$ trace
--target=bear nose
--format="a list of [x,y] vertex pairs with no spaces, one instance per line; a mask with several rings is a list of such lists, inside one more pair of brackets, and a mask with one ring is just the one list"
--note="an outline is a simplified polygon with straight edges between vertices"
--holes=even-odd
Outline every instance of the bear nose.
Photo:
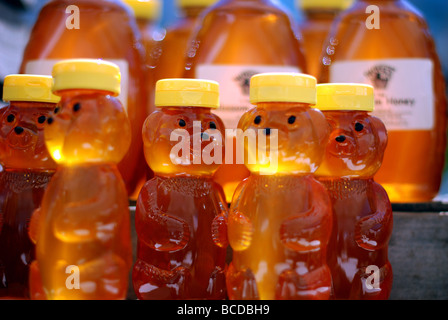
[[22,127],[18,126],[14,128],[15,133],[21,135],[19,134],[23,133],[24,129]]
[[264,133],[267,137],[268,136],[271,134],[271,128],[266,128],[264,129]]
[[340,143],[344,142],[346,139],[347,138],[343,135],[340,135],[336,137],[335,140]]

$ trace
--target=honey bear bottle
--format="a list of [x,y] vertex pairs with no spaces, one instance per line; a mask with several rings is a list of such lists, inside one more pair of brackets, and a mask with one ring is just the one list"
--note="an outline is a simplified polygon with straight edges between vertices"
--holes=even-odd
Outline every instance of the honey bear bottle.
[[299,23],[299,31],[302,35],[303,41],[302,40],[307,66],[307,73],[316,77],[318,77],[320,64],[320,59],[322,52],[322,48],[330,30],[333,22],[340,12],[348,8],[354,1],[352,0],[298,0],[300,8],[301,8],[304,14],[304,20]]
[[331,127],[331,134],[326,148],[324,160],[315,175],[326,186],[332,202],[334,217],[333,229],[328,250],[328,261],[332,274],[335,299],[388,299],[392,286],[392,268],[388,258],[388,243],[391,236],[393,224],[393,215],[388,195],[381,185],[374,181],[374,176],[380,167],[387,142],[387,132],[381,120],[369,114],[373,110],[374,102],[373,87],[365,84],[319,84],[317,88],[318,101],[316,107],[323,111]]
[[165,79],[157,82],[155,104],[159,108],[146,119],[143,129],[143,137],[146,159],[155,176],[144,185],[137,200],[135,223],[138,239],[137,260],[134,266],[132,277],[134,289],[138,298],[143,300],[156,299],[222,299],[226,298],[225,278],[227,235],[226,230],[227,206],[222,188],[212,180],[212,175],[223,161],[225,155],[223,146],[224,126],[219,117],[210,111],[218,107],[219,90],[217,82],[194,79]]
[[44,141],[43,127],[46,120],[55,108],[60,98],[51,93],[52,80],[51,76],[23,75],[9,75],[4,78],[3,100],[10,103],[0,109],[0,160],[4,170],[0,174],[0,297],[28,298],[28,274],[29,266],[35,255],[35,247],[28,237],[27,230],[30,218],[34,210],[39,207],[46,187],[56,168],[56,164],[47,152]]
[[48,119],[45,129],[45,143],[51,155],[58,165],[56,172],[46,190],[38,216],[38,234],[36,246],[37,263],[34,267],[31,281],[41,282],[47,299],[125,299],[127,290],[129,272],[132,265],[132,252],[130,234],[130,219],[126,189],[116,165],[123,157],[129,147],[131,134],[130,124],[125,111],[117,96],[120,91],[120,75],[118,66],[109,62],[98,60],[66,60],[56,63],[53,69],[54,93],[61,96],[60,109],[54,116]]
[[385,152],[383,163],[375,178],[386,190],[392,202],[430,202],[439,191],[444,160],[446,137],[446,99],[444,79],[434,43],[424,19],[407,1],[401,0],[375,1],[359,0],[340,16],[331,31],[322,58],[320,83],[363,83],[373,85],[375,89],[375,109],[372,114],[383,120],[388,132],[388,147]]
[[121,74],[121,85],[119,98],[125,109],[131,122],[132,138],[131,146],[118,166],[120,172],[125,182],[129,196],[133,194],[137,187],[145,181],[145,171],[146,165],[142,150],[141,130],[144,119],[149,115],[149,104],[148,100],[152,99],[146,89],[144,70],[144,52],[135,18],[130,8],[121,1],[117,0],[52,0],[47,3],[41,11],[30,35],[29,41],[24,51],[20,73],[42,74],[51,75],[53,65],[59,60],[83,58],[102,59],[110,61],[119,66]]
[[[249,177],[240,183],[233,198],[228,218],[228,240],[233,252],[233,260],[229,266],[226,276],[228,295],[230,299],[260,299],[264,300],[281,299],[329,299],[331,290],[331,274],[326,262],[326,249],[332,227],[332,215],[330,199],[325,189],[313,176],[323,157],[325,151],[322,147],[328,139],[329,131],[324,115],[320,111],[309,107],[316,103],[316,79],[310,75],[283,73],[254,75],[251,79],[251,101],[257,106],[243,114],[238,126],[243,136],[256,137],[256,139],[244,139],[245,163],[251,173]],[[243,139],[237,135],[237,140]]]
[[[221,99],[219,109],[214,112],[221,117],[227,129],[236,129],[241,115],[251,107],[249,99],[249,89],[250,77],[255,74],[270,72],[306,72],[306,67],[301,45],[292,28],[288,14],[271,0],[221,0],[206,12],[201,20],[201,24],[193,33],[186,58],[184,77],[215,80],[220,84]],[[235,159],[232,164],[225,163],[217,172],[214,178],[224,189],[227,201],[230,202],[235,189],[239,182],[250,174],[243,164],[237,164]]]

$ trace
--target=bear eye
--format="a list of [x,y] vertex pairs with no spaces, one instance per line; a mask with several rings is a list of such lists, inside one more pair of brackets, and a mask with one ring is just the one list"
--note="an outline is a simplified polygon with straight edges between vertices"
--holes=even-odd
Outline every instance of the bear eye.
[[186,123],[184,119],[180,119],[178,124],[179,124],[180,127],[185,127],[186,125]]
[[60,108],[58,107],[56,107],[53,112],[55,113],[53,114],[57,114],[60,110]]
[[37,120],[39,124],[43,124],[46,120],[46,116],[42,115],[43,116],[39,116]]
[[294,124],[294,123],[296,119],[296,117],[294,116],[290,116],[288,119],[288,124]]
[[362,131],[364,129],[364,125],[362,123],[358,122],[356,122],[355,125],[355,130],[358,132]]
[[15,116],[13,114],[9,114],[7,117],[7,122],[11,123],[12,122],[15,120]]
[[262,117],[259,115],[254,118],[254,123],[257,125],[261,123]]
[[216,129],[217,128],[215,123],[214,122],[210,122],[209,127],[211,129]]
[[81,108],[81,107],[80,103],[77,103],[73,105],[73,110],[74,112],[78,112]]

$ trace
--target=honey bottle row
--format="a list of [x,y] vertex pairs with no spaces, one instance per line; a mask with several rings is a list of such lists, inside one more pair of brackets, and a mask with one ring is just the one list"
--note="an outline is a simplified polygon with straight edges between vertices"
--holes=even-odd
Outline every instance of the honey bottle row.
[[[386,191],[372,179],[380,166],[387,141],[386,130],[381,120],[368,114],[373,108],[373,88],[367,85],[353,84],[317,84],[314,77],[298,73],[263,73],[251,77],[250,94],[253,107],[240,118],[237,131],[226,129],[223,121],[213,111],[219,108],[219,83],[210,80],[188,79],[166,79],[158,81],[155,90],[155,110],[145,121],[142,132],[146,161],[155,175],[144,184],[138,197],[135,222],[137,258],[132,268],[132,285],[139,299],[336,299],[387,298],[391,288],[392,270],[387,257],[387,247],[392,229],[392,212]],[[60,95],[60,100],[52,111],[37,118],[41,125],[40,144],[44,144],[45,158],[54,162],[39,201],[32,202],[26,197],[20,200],[23,206],[32,205],[23,214],[23,220],[30,221],[25,233],[10,218],[19,218],[18,211],[13,208],[5,212],[0,235],[12,239],[20,237],[29,243],[30,259],[25,263],[13,258],[21,253],[16,246],[10,247],[0,257],[5,296],[30,297],[34,299],[125,299],[128,286],[128,277],[132,264],[131,230],[126,188],[117,167],[131,141],[130,123],[123,107],[116,97],[120,92],[120,74],[118,65],[102,60],[80,59],[59,61],[53,68],[53,82],[48,77],[12,75],[7,79],[24,79],[28,82],[5,87],[5,99],[20,105],[21,97],[11,94],[36,84],[27,78],[45,80],[47,99]],[[228,209],[223,188],[213,180],[213,174],[222,165],[233,161],[226,151],[235,140],[244,152],[237,157],[251,174],[238,185]],[[372,293],[362,288],[371,286],[369,266],[378,274]],[[11,133],[7,137],[26,139],[26,135],[9,125]],[[2,207],[7,209],[10,202],[6,188]],[[43,188],[30,182],[27,188],[34,192]],[[79,275],[68,282],[67,269]],[[20,171],[35,171],[32,162]],[[20,277],[14,271],[19,265],[25,270]],[[8,123],[14,110],[5,109],[11,113],[3,118]],[[228,248],[234,253],[229,264],[227,257]],[[21,118],[26,110],[19,110],[14,115]],[[10,174],[8,165],[2,181]],[[33,155],[33,146],[24,153]],[[20,284],[22,292],[15,291]]]

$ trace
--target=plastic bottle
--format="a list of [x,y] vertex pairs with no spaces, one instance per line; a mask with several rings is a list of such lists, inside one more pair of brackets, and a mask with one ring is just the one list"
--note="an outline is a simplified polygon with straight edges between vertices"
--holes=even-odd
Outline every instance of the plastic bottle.
[[[305,59],[302,52],[301,44],[292,28],[291,21],[287,13],[271,0],[221,0],[210,9],[201,20],[201,26],[197,28],[192,37],[189,47],[185,65],[186,71],[183,77],[215,80],[219,83],[221,92],[220,109],[215,111],[222,119],[227,129],[236,129],[241,115],[251,107],[249,100],[249,84],[251,76],[258,73],[273,72],[306,72]],[[239,182],[249,175],[249,171],[242,165],[236,164],[236,159],[231,163],[226,162],[215,174],[215,180],[223,186],[227,201],[230,202],[234,191]],[[232,141],[228,141],[226,145],[230,146]]]
[[373,110],[374,102],[373,87],[365,84],[319,84],[317,88],[317,108],[323,111],[331,127],[330,138],[327,145],[324,159],[316,174],[320,182],[326,186],[332,202],[335,221],[328,249],[328,261],[332,274],[335,299],[388,299],[392,285],[392,268],[388,258],[388,245],[393,226],[393,214],[388,195],[381,185],[374,181],[374,175],[380,168],[387,143],[387,132],[381,120],[369,114]]
[[125,111],[117,97],[120,91],[120,75],[118,66],[106,61],[85,59],[87,60],[64,60],[54,65],[53,72],[54,84],[53,89],[54,93],[61,96],[61,109],[52,117],[48,119],[45,129],[45,143],[52,157],[58,163],[58,167],[46,191],[38,215],[38,234],[36,247],[37,263],[34,281],[41,282],[47,299],[124,299],[127,293],[129,272],[132,265],[132,253],[130,233],[130,218],[126,188],[116,165],[122,158],[129,147],[131,134],[130,124]]
[[183,76],[185,64],[185,60],[190,38],[195,28],[200,21],[200,15],[207,8],[218,1],[216,0],[178,0],[178,5],[181,10],[182,15],[173,25],[168,27],[166,32],[166,36],[160,43],[161,52],[155,68],[155,80],[170,78],[180,78]]
[[225,279],[227,236],[226,230],[227,206],[222,188],[213,181],[212,176],[222,162],[225,154],[223,143],[224,127],[221,119],[210,111],[218,108],[219,100],[218,86],[217,82],[194,79],[165,79],[157,82],[155,104],[159,108],[146,119],[143,130],[143,137],[146,160],[156,175],[143,186],[137,201],[135,223],[138,240],[137,260],[134,266],[132,277],[134,289],[138,298],[143,300],[156,299],[222,299],[226,297]]
[[298,4],[304,14],[304,18],[298,25],[303,41],[302,41],[307,64],[307,73],[316,77],[319,75],[320,61],[323,46],[327,37],[333,22],[340,12],[348,8],[354,1],[352,0],[297,0]]
[[158,25],[161,14],[161,6],[162,4],[160,0],[124,0],[125,3],[130,6],[134,13],[136,18],[138,28],[142,38],[142,42],[145,50],[146,61],[145,62],[148,73],[153,68],[160,54],[160,42],[165,36],[166,30]]
[[55,108],[60,98],[51,93],[52,81],[51,76],[21,75],[9,75],[4,78],[3,100],[10,103],[0,109],[0,159],[3,169],[0,176],[0,297],[28,298],[28,274],[29,266],[35,255],[35,248],[28,236],[27,230],[33,210],[39,207],[44,191],[56,168],[56,164],[51,158],[44,144],[43,129],[45,121]]
[[149,113],[149,104],[146,99],[151,99],[146,88],[144,73],[144,52],[135,19],[130,8],[121,1],[115,0],[52,0],[45,5],[41,11],[30,35],[29,41],[24,52],[20,73],[27,73],[51,75],[53,65],[60,60],[82,58],[105,59],[119,65],[121,74],[121,86],[119,99],[127,111],[128,116],[131,122],[132,134],[132,142],[129,150],[119,165],[120,172],[126,184],[127,190],[131,197],[140,182],[146,180],[145,170],[146,166],[142,150],[141,131],[143,122]]
[[392,202],[420,202],[431,201],[438,192],[443,168],[446,139],[446,105],[445,86],[440,64],[433,41],[425,21],[421,14],[406,1],[398,0],[368,1],[360,0],[342,14],[332,29],[322,60],[322,70],[319,82],[348,83],[365,83],[375,86],[375,110],[372,114],[378,117],[385,123],[389,136],[388,147],[385,152],[383,164],[375,179],[385,188]]
[[316,79],[310,75],[269,73],[256,75],[251,78],[250,91],[251,102],[257,106],[243,114],[238,126],[247,137],[255,136],[257,140],[244,139],[245,163],[251,173],[238,187],[233,198],[228,219],[228,240],[233,252],[233,258],[226,275],[229,299],[260,299],[264,300],[281,299],[329,299],[331,290],[331,278],[330,271],[326,263],[326,249],[332,227],[332,215],[330,199],[325,189],[313,176],[321,161],[326,150],[322,147],[328,139],[329,129],[324,116],[321,112],[310,107],[316,103]]

